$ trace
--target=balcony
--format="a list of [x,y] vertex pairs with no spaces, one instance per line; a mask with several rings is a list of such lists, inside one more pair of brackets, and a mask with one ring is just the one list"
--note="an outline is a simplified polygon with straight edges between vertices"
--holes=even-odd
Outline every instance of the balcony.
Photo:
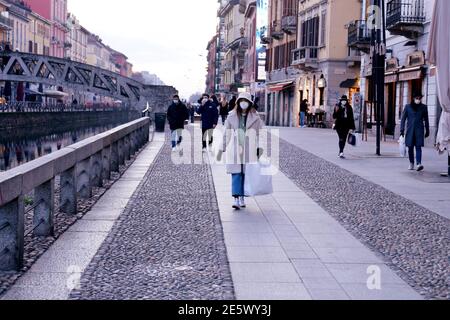
[[358,20],[350,23],[348,27],[348,46],[351,48],[357,49],[367,53],[370,51],[371,33],[366,23],[366,21],[362,20]]
[[281,28],[284,32],[288,34],[292,34],[296,33],[297,29],[297,16],[295,15],[291,15],[287,16],[283,16],[282,19],[281,24]]
[[319,48],[316,46],[306,46],[293,50],[292,53],[292,65],[297,67],[301,69],[317,69],[318,67],[318,56]]
[[391,34],[396,35],[404,36],[411,39],[417,38],[419,36],[424,33],[424,23],[426,19],[425,13],[424,0],[390,0],[387,2],[386,21],[386,26]]
[[0,14],[0,28],[5,29],[12,29],[14,26],[14,24],[12,20]]
[[281,27],[283,26],[279,20],[277,21],[273,21],[270,28],[270,35],[271,37],[279,40],[283,39],[284,35],[284,33]]

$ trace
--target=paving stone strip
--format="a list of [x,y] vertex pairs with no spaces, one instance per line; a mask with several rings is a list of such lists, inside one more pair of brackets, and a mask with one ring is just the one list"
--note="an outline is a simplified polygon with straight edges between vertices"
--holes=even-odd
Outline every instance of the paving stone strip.
[[315,201],[334,217],[351,233],[369,247],[383,256],[387,264],[422,295],[430,299],[450,299],[450,221],[443,217],[356,175],[285,141],[280,138],[280,168],[297,186],[303,190]]
[[124,211],[81,278],[80,288],[71,292],[70,299],[93,300],[157,300],[211,300],[234,299],[234,291],[224,241],[215,191],[209,165],[184,165],[176,166],[171,160],[171,146],[166,142]]

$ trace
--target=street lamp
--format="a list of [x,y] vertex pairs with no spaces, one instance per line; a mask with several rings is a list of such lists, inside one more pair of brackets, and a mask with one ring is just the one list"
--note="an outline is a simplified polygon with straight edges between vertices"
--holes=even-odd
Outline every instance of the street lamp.
[[372,67],[372,73],[374,85],[373,88],[373,99],[376,110],[376,154],[381,157],[381,151],[382,121],[384,121],[384,106],[385,100],[384,96],[385,84],[385,72],[386,50],[386,33],[385,10],[385,0],[372,0],[372,7],[374,11],[372,16],[376,21],[372,24],[371,45]]

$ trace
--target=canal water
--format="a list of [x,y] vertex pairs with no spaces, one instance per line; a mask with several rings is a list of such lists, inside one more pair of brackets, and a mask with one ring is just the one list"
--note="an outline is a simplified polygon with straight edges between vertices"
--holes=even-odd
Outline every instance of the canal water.
[[78,128],[56,133],[50,133],[52,128],[42,128],[42,132],[31,132],[31,130],[21,130],[6,134],[0,134],[0,173],[56,151],[87,138],[104,132],[122,124],[123,123],[114,123],[116,124],[102,125],[92,127]]

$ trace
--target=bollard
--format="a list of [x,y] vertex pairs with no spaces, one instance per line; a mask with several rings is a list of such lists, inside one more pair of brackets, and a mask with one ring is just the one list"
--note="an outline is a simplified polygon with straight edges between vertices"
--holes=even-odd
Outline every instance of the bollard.
[[34,189],[34,201],[35,205],[33,218],[33,222],[34,230],[33,232],[35,236],[41,236],[45,237],[54,235],[54,178],[42,184]]
[[111,146],[106,146],[102,151],[102,163],[103,161],[102,168],[102,172],[101,176],[102,180],[110,180],[111,178],[111,167],[110,163],[111,159]]
[[82,199],[87,199],[91,198],[92,194],[92,188],[90,178],[90,172],[91,168],[90,163],[90,158],[80,161],[77,165],[77,191],[79,195]]
[[11,271],[15,270],[17,271],[21,269],[23,265],[24,245],[24,200],[22,195],[16,199],[0,207],[0,271]]
[[102,157],[102,153],[101,151],[91,156],[91,160],[90,179],[90,185],[93,187],[101,187],[103,186],[102,175],[102,167],[103,161]]
[[65,213],[69,215],[77,215],[77,196],[76,171],[75,166],[64,172],[60,176],[60,185],[61,189],[60,194],[60,210]]
[[111,147],[110,170],[113,172],[119,172],[119,154],[118,143],[117,141],[113,143],[112,143]]

